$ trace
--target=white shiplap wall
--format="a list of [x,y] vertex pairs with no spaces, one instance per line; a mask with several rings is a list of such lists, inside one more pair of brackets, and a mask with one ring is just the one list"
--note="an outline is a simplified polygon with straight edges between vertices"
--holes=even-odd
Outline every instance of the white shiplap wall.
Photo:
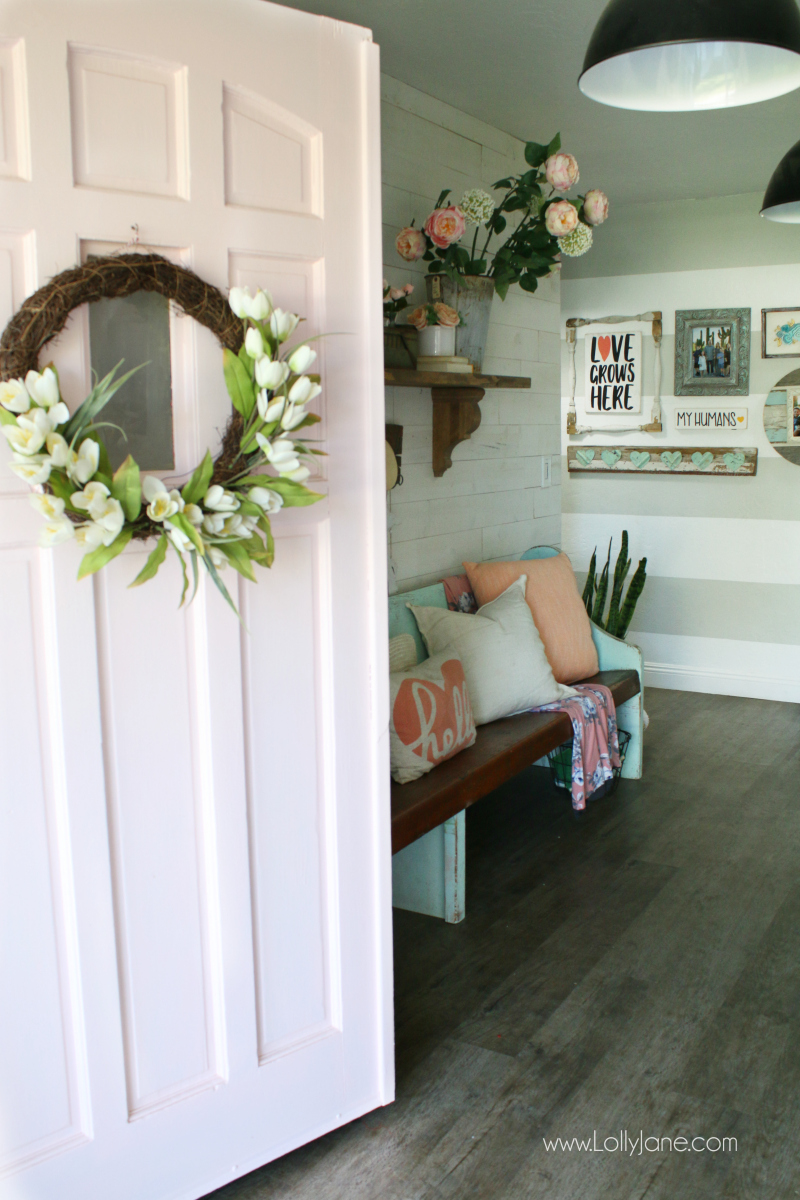
[[[472,438],[455,448],[452,468],[439,480],[432,473],[432,404],[429,390],[386,388],[386,420],[404,426],[402,471],[405,483],[390,493],[391,554],[400,591],[461,571],[461,561],[514,558],[532,545],[560,544],[561,514],[559,413],[560,409],[560,282],[557,276],[542,283],[533,297],[513,287],[504,303],[494,298],[485,371],[531,377],[531,391],[489,391],[481,403],[482,424]],[[452,188],[451,202],[457,202],[466,188],[480,186],[490,191],[493,181],[524,169],[523,142],[384,75],[382,82],[382,137],[385,276],[392,284],[415,283],[412,305],[424,302],[424,264],[406,265],[396,253],[394,242],[398,230],[414,218],[420,227],[444,187]],[[552,456],[552,487],[542,488],[542,457]]]

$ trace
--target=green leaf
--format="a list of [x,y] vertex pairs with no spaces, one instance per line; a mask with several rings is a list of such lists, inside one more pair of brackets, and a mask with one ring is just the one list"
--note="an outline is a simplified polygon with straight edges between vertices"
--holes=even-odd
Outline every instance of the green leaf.
[[201,554],[205,553],[205,547],[195,526],[181,513],[177,513],[169,518],[169,523],[186,535]]
[[448,188],[441,191],[434,207],[437,209],[442,207],[446,199],[452,190]]
[[209,555],[204,555],[203,561],[213,581],[228,605],[230,606],[245,630],[247,630],[236,607],[218,573]]
[[142,503],[140,472],[138,465],[129,454],[113,475],[110,491],[113,497],[118,500],[121,505],[126,517],[130,521],[135,521],[140,514]]
[[156,547],[149,555],[145,565],[135,579],[129,584],[129,588],[139,586],[153,578],[157,573],[159,568],[165,560],[168,546],[168,539],[167,534],[163,533],[158,540]]
[[132,530],[124,527],[115,540],[108,546],[100,546],[84,556],[80,564],[77,578],[79,580],[98,571],[124,550],[132,536]]
[[223,352],[223,367],[225,380],[229,395],[234,408],[247,420],[250,416],[256,403],[256,396],[252,380],[240,358],[226,347]]
[[129,378],[149,364],[141,364],[117,379],[113,378],[125,360],[121,360],[103,379],[99,381],[72,416],[64,431],[64,437],[70,443],[84,432],[89,424]]
[[184,557],[182,553],[173,545],[173,547],[180,561],[183,577],[183,587],[179,604],[179,608],[183,606],[189,586],[189,578]]
[[238,353],[238,357],[244,366],[250,378],[253,377],[254,364],[255,360],[248,354],[244,344],[243,343]]
[[519,282],[520,287],[525,291],[531,293],[536,292],[538,285],[538,281],[535,275],[531,274],[530,272],[526,272],[520,277]]
[[507,294],[511,281],[504,278],[502,279],[496,279],[495,290],[500,299],[504,300]]
[[524,154],[525,159],[529,166],[535,168],[541,166],[545,161],[549,154],[549,147],[535,142],[528,142],[525,147]]
[[198,563],[198,555],[196,551],[192,551],[190,555],[192,568],[193,580],[193,588],[192,595],[189,602],[191,604],[196,596],[199,584]]
[[270,520],[266,514],[263,513],[259,521],[259,526],[265,534],[266,540],[266,560],[264,564],[267,567],[271,567],[274,561],[275,551],[274,537],[272,533]]
[[4,407],[0,406],[0,426],[5,425],[15,425],[17,424],[15,415],[8,411]]
[[498,181],[492,185],[493,190],[504,188],[510,188],[513,184],[513,180],[510,178],[505,178]]
[[234,568],[244,577],[256,583],[256,579],[249,555],[241,542],[233,542],[229,544],[219,543],[218,548],[223,553]]
[[185,503],[198,503],[206,494],[213,472],[214,464],[210,451],[207,450],[203,461],[192,474],[180,493]]
[[546,158],[558,152],[561,148],[561,142],[560,133],[557,133],[547,147]]
[[67,502],[76,491],[81,490],[79,486],[76,486],[62,471],[52,471],[48,481],[48,485],[51,489],[54,495]]

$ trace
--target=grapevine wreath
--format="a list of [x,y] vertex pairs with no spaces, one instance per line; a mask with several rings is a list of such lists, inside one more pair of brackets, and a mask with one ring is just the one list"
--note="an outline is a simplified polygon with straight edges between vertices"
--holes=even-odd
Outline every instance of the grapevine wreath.
[[[275,308],[267,292],[233,287],[228,297],[191,271],[156,254],[131,253],[97,258],[59,274],[22,304],[0,338],[0,426],[14,456],[9,468],[35,490],[30,502],[45,519],[39,543],[50,547],[73,538],[86,550],[78,572],[79,580],[102,569],[133,540],[158,540],[132,587],[152,580],[171,549],[181,561],[184,582],[181,605],[189,589],[188,557],[196,591],[200,561],[231,607],[235,607],[218,572],[229,564],[247,579],[255,580],[253,565],[271,567],[275,552],[269,516],[284,506],[310,505],[322,497],[305,486],[310,456],[321,453],[295,434],[320,420],[306,407],[321,391],[318,377],[307,372],[317,356],[306,341],[289,349],[284,345],[299,324],[300,316]],[[223,370],[232,408],[216,459],[209,450],[181,488],[171,488],[158,476],[142,474],[131,455],[113,472],[100,432],[104,423],[96,420],[109,400],[140,367],[119,375],[120,363],[97,383],[72,415],[61,398],[57,369],[51,364],[38,371],[39,353],[63,328],[75,307],[101,299],[126,296],[141,290],[160,293],[215,334],[223,349]]]

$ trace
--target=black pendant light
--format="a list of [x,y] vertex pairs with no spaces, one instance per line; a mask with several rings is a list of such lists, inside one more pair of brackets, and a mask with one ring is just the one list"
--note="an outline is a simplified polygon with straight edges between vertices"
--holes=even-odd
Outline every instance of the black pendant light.
[[800,223],[800,141],[787,152],[778,164],[770,180],[765,193],[760,216],[773,221],[785,223]]
[[800,13],[794,0],[610,0],[599,20],[590,41],[579,81],[581,92],[593,99],[615,107],[648,111],[688,111],[730,107],[766,100],[786,93],[800,86]]

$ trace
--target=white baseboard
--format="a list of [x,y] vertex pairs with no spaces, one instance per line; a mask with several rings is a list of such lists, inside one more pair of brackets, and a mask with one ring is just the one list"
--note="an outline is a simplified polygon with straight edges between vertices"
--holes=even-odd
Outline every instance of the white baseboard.
[[724,695],[748,697],[794,703],[800,703],[800,682],[772,677],[715,670],[704,670],[673,663],[653,662],[645,661],[644,668],[645,687],[652,687]]

